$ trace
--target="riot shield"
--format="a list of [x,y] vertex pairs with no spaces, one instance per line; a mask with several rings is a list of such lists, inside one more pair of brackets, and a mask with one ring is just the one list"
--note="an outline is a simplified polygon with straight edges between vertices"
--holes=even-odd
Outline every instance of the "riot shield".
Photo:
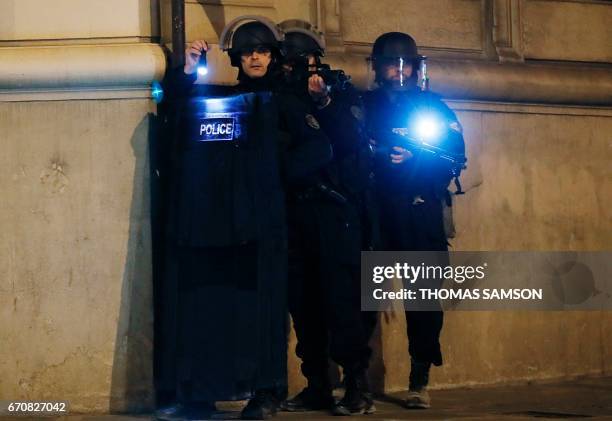
[[190,98],[186,108],[181,148],[177,167],[178,184],[176,227],[177,240],[182,244],[193,246],[228,246],[253,241],[256,237],[255,189],[259,165],[270,165],[270,163],[258,163],[259,159],[273,159],[273,157],[264,155],[262,150],[276,135],[269,127],[275,127],[273,120],[262,126],[259,122],[273,119],[274,113],[267,109],[272,107],[269,93],[248,93],[223,97],[197,96]]
[[183,108],[177,155],[175,160],[171,220],[173,245],[168,260],[172,260],[165,277],[165,285],[177,287],[176,320],[176,338],[176,365],[177,393],[179,398],[205,401],[245,399],[255,390],[275,388],[282,394],[286,388],[286,234],[283,196],[278,167],[278,110],[272,94],[261,92],[222,96],[196,95],[188,99]]

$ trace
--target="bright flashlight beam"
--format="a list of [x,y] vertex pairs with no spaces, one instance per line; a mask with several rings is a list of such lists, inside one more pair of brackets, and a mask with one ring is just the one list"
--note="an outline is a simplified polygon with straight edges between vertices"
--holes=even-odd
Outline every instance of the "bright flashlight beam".
[[208,74],[207,61],[207,55],[206,51],[202,51],[198,61],[197,70],[198,75],[203,76],[207,75]]
[[418,137],[424,140],[433,140],[439,135],[440,129],[440,123],[435,118],[428,116],[419,119],[417,125],[416,130]]

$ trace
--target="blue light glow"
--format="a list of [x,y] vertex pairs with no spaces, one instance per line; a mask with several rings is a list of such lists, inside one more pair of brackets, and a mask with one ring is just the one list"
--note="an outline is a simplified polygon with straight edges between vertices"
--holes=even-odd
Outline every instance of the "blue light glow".
[[153,81],[151,88],[151,95],[154,102],[158,104],[162,102],[164,96],[164,92],[162,87],[160,83],[157,81]]
[[201,65],[197,67],[197,71],[198,75],[203,76],[204,76],[208,74],[208,70],[206,66],[203,66]]
[[230,107],[231,102],[224,98],[208,98],[204,100],[207,113],[222,113],[227,112]]
[[197,72],[199,76],[204,76],[208,74],[207,55],[206,51],[204,50],[203,50],[198,60],[197,68]]
[[439,138],[441,131],[441,122],[437,118],[428,115],[419,117],[416,124],[416,133],[419,139],[427,141],[437,140]]

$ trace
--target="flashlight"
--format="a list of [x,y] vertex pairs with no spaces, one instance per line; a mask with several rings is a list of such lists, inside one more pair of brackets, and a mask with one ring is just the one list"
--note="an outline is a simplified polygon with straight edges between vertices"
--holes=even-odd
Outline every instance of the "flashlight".
[[197,67],[197,71],[198,75],[203,76],[207,75],[208,73],[207,62],[206,51],[203,50],[201,55],[200,56]]
[[[413,119],[409,117],[406,127],[392,128],[390,132],[383,130],[373,134],[375,139],[380,140],[383,145],[399,146],[412,152],[432,156],[445,162],[451,166],[449,168],[454,177],[458,177],[460,173],[465,167],[467,160],[463,150],[459,152],[449,149],[446,141],[450,131],[450,126],[444,116],[434,110],[415,114]],[[457,195],[461,191],[458,185],[458,190]]]
[[435,140],[439,137],[441,129],[439,120],[432,116],[426,115],[420,117],[416,123],[416,131],[417,137],[421,140],[425,141],[430,141]]

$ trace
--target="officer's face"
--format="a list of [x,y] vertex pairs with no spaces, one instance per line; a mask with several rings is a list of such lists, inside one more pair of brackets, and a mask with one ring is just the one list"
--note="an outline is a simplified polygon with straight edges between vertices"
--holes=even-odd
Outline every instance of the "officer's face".
[[409,61],[392,60],[381,65],[380,70],[382,73],[382,78],[386,83],[394,88],[398,88],[405,87],[409,79],[413,73],[413,67],[411,62]]
[[272,59],[272,55],[270,49],[263,47],[258,47],[250,51],[246,51],[241,54],[241,66],[244,73],[249,77],[254,79],[264,77]]

